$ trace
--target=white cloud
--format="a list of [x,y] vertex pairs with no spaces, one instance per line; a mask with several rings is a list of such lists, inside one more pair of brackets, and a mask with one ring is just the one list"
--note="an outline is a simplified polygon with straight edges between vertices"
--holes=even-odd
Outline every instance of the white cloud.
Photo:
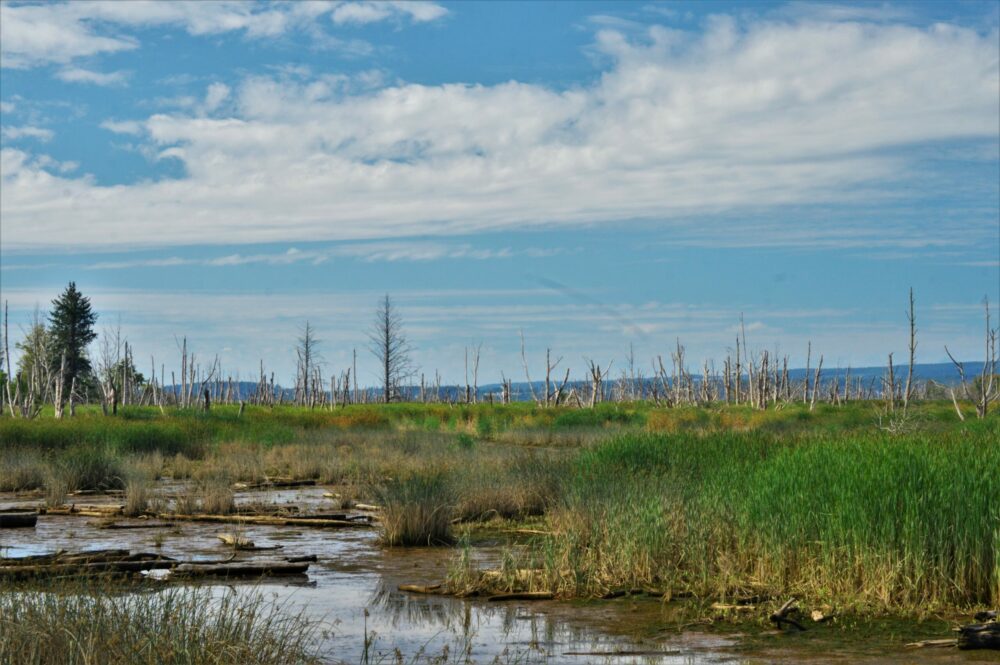
[[51,130],[34,126],[27,125],[25,126],[4,126],[0,131],[5,139],[12,140],[25,139],[23,138],[39,140],[43,142],[47,142],[53,138],[54,134]]
[[353,258],[368,262],[435,261],[446,259],[468,259],[472,260],[505,259],[520,255],[530,258],[546,258],[562,252],[560,248],[527,248],[523,250],[514,250],[510,248],[478,248],[466,243],[456,244],[422,241],[393,241],[383,242],[350,243],[329,248],[304,250],[292,248],[280,253],[234,254],[202,259],[175,257],[118,261],[104,261],[83,266],[86,270],[109,270],[160,267],[191,266],[220,267],[258,264],[276,266],[304,263],[319,264],[335,258]]
[[[349,3],[322,0],[282,3],[217,0],[211,2],[144,0],[119,1],[115,0],[78,1],[25,6],[0,3],[0,44],[3,66],[15,68],[33,67],[51,63],[66,64],[77,58],[138,48],[137,38],[120,31],[154,26],[174,26],[185,30],[192,35],[212,35],[240,31],[250,38],[266,38],[281,35],[293,28],[302,28],[324,38],[314,25],[323,14],[345,12],[349,15],[378,14],[378,18],[351,19],[346,22],[367,22],[407,16],[413,22],[432,21],[448,13],[443,7],[431,2]],[[344,40],[344,46],[357,49],[355,40]]]
[[203,105],[205,111],[210,112],[215,111],[230,95],[230,88],[226,85],[219,82],[215,82],[208,86]]
[[336,24],[353,23],[363,24],[381,21],[394,17],[407,17],[416,22],[425,22],[437,20],[448,14],[448,10],[437,3],[409,0],[405,1],[392,1],[346,2],[338,5],[331,14],[332,19]]
[[16,106],[13,102],[0,101],[0,113],[11,113],[15,111]]
[[[638,44],[608,29],[599,33],[598,46],[615,62],[594,85],[564,90],[514,82],[491,85],[401,85],[360,92],[329,78],[249,77],[230,94],[222,116],[204,117],[200,99],[189,110],[155,114],[142,122],[145,140],[160,157],[180,160],[186,175],[183,179],[100,187],[90,179],[53,176],[33,161],[12,155],[4,176],[5,244],[11,248],[175,245],[201,243],[380,240],[530,226],[640,220],[687,228],[693,241],[719,237],[720,228],[707,221],[694,229],[687,219],[720,213],[761,218],[779,206],[887,200],[912,178],[913,152],[894,149],[952,139],[997,137],[1000,89],[998,36],[941,24],[925,28],[895,25],[783,20],[749,22],[715,19],[698,39],[653,26]],[[758,222],[750,240],[759,245],[788,242],[910,243],[909,235],[925,246],[956,241],[907,219],[893,228],[848,222],[841,224]],[[966,228],[958,241],[984,230]]]
[[143,123],[136,121],[121,121],[105,120],[99,126],[113,133],[118,134],[139,135],[143,133]]
[[76,67],[71,67],[63,69],[56,73],[56,77],[64,82],[87,83],[102,86],[116,86],[125,84],[128,76],[127,72],[123,71],[108,72],[108,73],[94,71]]

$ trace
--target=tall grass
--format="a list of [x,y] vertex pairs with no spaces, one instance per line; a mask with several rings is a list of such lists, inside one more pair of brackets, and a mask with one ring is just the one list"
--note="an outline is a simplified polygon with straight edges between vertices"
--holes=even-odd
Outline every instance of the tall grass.
[[566,595],[595,595],[613,588],[648,585],[718,597],[749,592],[796,593],[826,601],[882,609],[996,604],[1000,597],[1000,438],[996,424],[946,435],[893,437],[879,433],[798,437],[745,433],[701,435],[628,435],[579,454],[560,506],[549,514],[550,525],[556,535],[541,545],[536,555],[542,559],[553,585]]
[[376,498],[383,506],[381,523],[383,543],[390,546],[423,546],[448,544],[454,541],[451,528],[453,509],[453,499],[446,474],[440,473],[418,475],[388,481],[376,489]]
[[28,665],[89,665],[97,663],[112,665],[188,665],[192,663],[279,665],[319,662],[309,651],[316,627],[299,615],[284,615],[281,606],[265,601],[261,595],[228,593],[216,599],[207,588],[171,588],[154,593],[121,594],[96,587],[80,589],[61,589],[0,593],[0,662]]

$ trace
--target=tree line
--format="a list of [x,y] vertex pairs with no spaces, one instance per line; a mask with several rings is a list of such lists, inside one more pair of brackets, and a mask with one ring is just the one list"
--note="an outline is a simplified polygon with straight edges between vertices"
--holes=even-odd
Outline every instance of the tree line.
[[[150,357],[148,376],[138,369],[133,348],[121,334],[120,325],[102,334],[95,363],[88,350],[98,337],[95,328],[98,317],[87,299],[72,281],[54,301],[46,318],[36,309],[22,340],[14,345],[20,356],[13,367],[6,304],[3,325],[3,357],[0,361],[0,413],[27,418],[35,417],[44,405],[52,404],[57,418],[73,414],[77,404],[99,402],[105,413],[116,414],[120,405],[137,404],[210,408],[213,402],[272,405],[287,401],[303,406],[333,408],[353,403],[405,401],[475,403],[482,399],[504,403],[518,400],[512,379],[501,372],[500,390],[481,395],[478,382],[481,345],[465,348],[465,386],[443,386],[438,371],[429,383],[417,367],[400,311],[388,294],[379,299],[367,334],[368,350],[380,368],[378,386],[358,388],[356,349],[350,367],[324,378],[320,341],[313,326],[306,320],[295,343],[296,373],[294,389],[282,388],[261,361],[258,379],[249,394],[233,376],[224,377],[217,355],[211,362],[201,362],[183,337],[178,346],[181,353],[180,378]],[[750,349],[742,322],[732,350],[728,351],[719,369],[707,359],[700,368],[691,367],[679,339],[667,362],[659,355],[652,360],[648,374],[639,366],[631,349],[624,365],[612,376],[613,362],[602,364],[586,358],[584,379],[571,380],[571,369],[545,349],[544,380],[533,381],[522,334],[521,356],[528,398],[541,406],[592,407],[602,401],[650,401],[664,407],[720,403],[744,405],[759,409],[800,401],[813,409],[818,401],[839,404],[857,400],[879,401],[879,420],[888,430],[907,426],[910,403],[917,398],[950,397],[959,418],[965,419],[958,400],[971,402],[979,419],[986,415],[992,403],[1000,400],[1000,378],[997,374],[997,329],[992,325],[989,303],[985,302],[984,364],[974,375],[945,348],[958,373],[957,386],[942,386],[920,381],[914,376],[917,342],[915,303],[911,288],[907,313],[909,328],[909,355],[904,376],[889,353],[884,376],[866,379],[839,372],[825,374],[822,354],[813,368],[811,343],[803,379],[791,379],[787,355]]]

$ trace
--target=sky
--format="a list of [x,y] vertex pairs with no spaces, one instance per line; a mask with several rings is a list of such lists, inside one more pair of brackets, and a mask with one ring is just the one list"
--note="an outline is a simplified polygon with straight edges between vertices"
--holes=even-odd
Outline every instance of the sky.
[[588,359],[621,370],[630,352],[647,375],[656,356],[668,359],[679,338],[693,363],[722,358],[734,346],[742,315],[750,347],[789,355],[792,366],[804,365],[808,344],[831,367],[876,365],[906,357],[908,289],[915,289],[919,362],[946,361],[944,346],[968,361],[983,358],[984,297],[1000,310],[1000,3],[530,2],[4,2],[0,9],[0,299],[9,303],[11,339],[16,342],[36,306],[44,311],[71,280],[91,299],[101,331],[118,326],[134,347],[138,365],[179,366],[181,337],[205,361],[217,355],[225,373],[253,379],[261,361],[286,384],[294,377],[296,339],[306,320],[317,331],[327,374],[347,368],[356,348],[361,383],[377,384],[377,368],[365,345],[377,300],[387,292],[397,305],[421,372],[463,382],[465,348],[481,345],[480,383],[522,377],[521,334],[534,377],[540,378],[546,347],[581,379]]

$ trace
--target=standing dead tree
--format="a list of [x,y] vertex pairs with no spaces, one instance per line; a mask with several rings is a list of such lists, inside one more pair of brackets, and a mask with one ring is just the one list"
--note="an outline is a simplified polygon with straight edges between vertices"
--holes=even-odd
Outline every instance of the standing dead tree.
[[378,361],[383,387],[382,402],[387,403],[400,398],[403,384],[409,378],[413,376],[415,369],[411,357],[412,349],[404,333],[402,317],[388,294],[379,301],[369,333],[369,349]]
[[316,338],[315,331],[308,320],[301,329],[301,333],[297,340],[295,349],[297,357],[295,393],[295,403],[302,406],[315,406],[318,397],[317,392],[322,392],[322,381],[319,373],[319,367],[322,361],[319,351],[320,340]]
[[[972,402],[975,406],[977,418],[985,418],[991,403],[1000,399],[1000,382],[997,375],[998,362],[997,351],[997,338],[1000,333],[1000,328],[992,328],[988,298],[984,301],[985,313],[985,349],[983,366],[980,375],[973,380],[971,387],[966,375],[964,364],[956,360],[945,345],[946,353],[958,371],[961,381],[960,385],[964,398]],[[950,392],[955,409],[960,419],[965,419],[959,407],[953,387]]]

